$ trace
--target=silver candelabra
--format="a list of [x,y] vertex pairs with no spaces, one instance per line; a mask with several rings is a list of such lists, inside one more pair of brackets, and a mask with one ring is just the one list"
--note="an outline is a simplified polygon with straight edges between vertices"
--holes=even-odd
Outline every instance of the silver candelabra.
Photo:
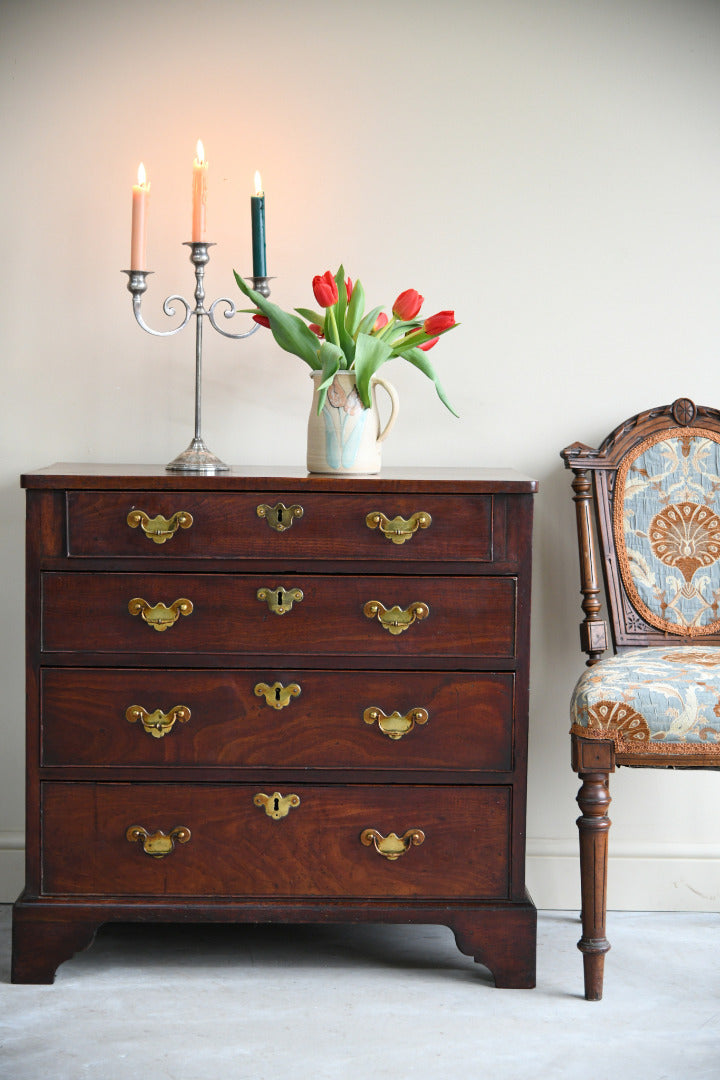
[[[216,308],[220,305],[226,305],[222,313],[225,319],[231,319],[237,312],[235,303],[227,297],[218,298],[207,309],[204,305],[205,298],[204,279],[205,268],[209,261],[209,248],[215,245],[210,242],[185,242],[190,248],[190,259],[195,269],[196,286],[194,295],[195,303],[194,309],[183,296],[176,294],[167,297],[163,304],[163,312],[170,317],[175,316],[176,310],[174,306],[176,302],[184,306],[185,313],[180,325],[162,332],[147,325],[142,316],[142,298],[147,289],[147,276],[153,271],[141,270],[124,271],[128,276],[128,289],[132,295],[133,310],[136,321],[143,330],[155,336],[169,337],[182,332],[194,315],[196,322],[195,375],[195,434],[188,447],[166,466],[167,470],[175,472],[209,474],[227,471],[229,467],[208,449],[202,436],[201,427],[201,397],[203,318],[207,318],[214,329],[226,338],[237,339],[249,337],[258,329],[257,323],[245,332],[233,333],[221,328],[216,319]],[[253,289],[266,297],[270,296],[269,277],[254,277],[247,279],[252,282]]]

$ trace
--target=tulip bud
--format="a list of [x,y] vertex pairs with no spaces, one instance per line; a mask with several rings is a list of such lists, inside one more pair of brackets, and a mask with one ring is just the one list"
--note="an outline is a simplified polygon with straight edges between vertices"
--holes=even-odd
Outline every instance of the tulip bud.
[[433,315],[426,319],[423,325],[424,333],[434,336],[439,334],[451,328],[455,325],[455,318],[454,311],[444,310]]
[[261,326],[270,329],[270,321],[268,317],[264,315],[260,314],[254,314],[252,317],[255,322]]
[[347,302],[349,303],[351,299],[353,290],[353,283],[352,278],[348,277],[345,282],[346,286],[347,298]]
[[377,333],[387,325],[388,321],[388,316],[382,311],[378,316],[373,327],[373,333]]
[[417,347],[423,351],[428,351],[434,347],[437,343],[440,338],[436,337],[432,339]]
[[417,315],[425,298],[413,289],[408,289],[398,296],[392,308],[393,315],[398,319],[402,321],[408,321],[414,319]]
[[324,338],[324,333],[322,327],[315,323],[309,323],[309,328],[312,332],[316,334],[318,338]]
[[322,307],[327,308],[333,306],[338,300],[338,292],[337,285],[331,272],[328,270],[322,275],[316,275],[313,279],[312,285],[315,298],[318,304]]

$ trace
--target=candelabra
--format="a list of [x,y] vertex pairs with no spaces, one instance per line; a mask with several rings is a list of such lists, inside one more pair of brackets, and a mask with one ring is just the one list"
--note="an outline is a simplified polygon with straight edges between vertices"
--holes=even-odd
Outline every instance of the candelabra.
[[[201,425],[202,395],[201,391],[202,369],[203,318],[207,318],[214,329],[226,338],[237,339],[249,337],[258,329],[257,323],[246,331],[235,333],[223,329],[216,320],[216,307],[226,305],[222,313],[225,319],[231,319],[237,312],[235,303],[227,297],[218,298],[207,309],[205,305],[204,272],[209,260],[209,249],[213,243],[192,241],[185,244],[190,247],[190,260],[194,267],[196,285],[194,294],[195,304],[194,309],[182,295],[174,294],[166,298],[163,304],[163,313],[172,318],[176,315],[175,302],[183,305],[185,312],[180,325],[165,331],[152,329],[144,320],[142,314],[142,298],[147,289],[147,276],[152,271],[140,270],[123,271],[128,274],[128,289],[132,295],[133,312],[138,325],[145,331],[155,336],[168,337],[178,334],[187,326],[193,316],[196,320],[195,351],[195,433],[188,447],[166,466],[167,471],[210,474],[227,471],[229,467],[208,449],[202,436]],[[253,288],[267,298],[270,294],[269,277],[251,277]]]

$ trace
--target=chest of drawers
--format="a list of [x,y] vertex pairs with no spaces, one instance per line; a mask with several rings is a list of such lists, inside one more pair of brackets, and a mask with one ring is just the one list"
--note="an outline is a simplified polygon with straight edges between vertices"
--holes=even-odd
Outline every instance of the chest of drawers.
[[524,869],[532,499],[536,483],[508,470],[397,470],[376,477],[332,478],[297,473],[233,473],[219,477],[172,476],[155,467],[56,466],[22,477],[27,493],[27,884],[13,911],[13,982],[52,982],[57,965],[90,943],[97,927],[107,921],[392,922],[441,923],[452,928],[460,949],[491,969],[498,987],[535,985],[535,909],[525,890]]

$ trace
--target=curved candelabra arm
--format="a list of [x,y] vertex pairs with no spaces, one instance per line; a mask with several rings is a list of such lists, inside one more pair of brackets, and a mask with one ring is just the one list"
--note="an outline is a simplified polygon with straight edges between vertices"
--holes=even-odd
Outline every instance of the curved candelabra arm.
[[217,299],[212,303],[207,311],[207,315],[211,324],[215,330],[225,337],[233,339],[242,339],[250,336],[258,330],[259,326],[256,322],[246,331],[234,333],[225,330],[217,323],[215,315],[215,309],[218,304],[222,304],[227,305],[227,309],[221,312],[225,319],[232,319],[238,312],[235,303],[229,298],[223,297]]
[[130,270],[124,272],[128,274],[128,291],[132,293],[133,311],[136,321],[141,328],[153,336],[173,336],[181,331],[188,323],[194,311],[187,300],[178,294],[167,297],[163,304],[163,312],[169,317],[173,317],[176,312],[173,304],[178,302],[184,306],[185,312],[182,322],[178,326],[166,331],[153,330],[143,319],[141,309],[143,295],[147,289],[147,278],[149,271]]
[[[194,309],[185,298],[177,294],[168,297],[163,303],[163,312],[171,318],[176,315],[175,303],[181,304],[185,310],[180,324],[166,331],[154,330],[142,318],[142,298],[147,289],[148,270],[125,270],[128,277],[127,287],[132,296],[133,311],[136,322],[145,331],[154,336],[167,337],[176,335],[187,326],[193,315],[195,320],[195,434],[189,446],[165,467],[170,472],[211,474],[226,471],[230,468],[208,449],[202,437],[201,428],[201,388],[203,320],[206,315],[214,329],[227,338],[238,339],[249,337],[258,329],[257,323],[244,332],[232,333],[221,328],[216,318],[216,307],[225,304],[224,319],[231,319],[238,313],[234,301],[224,297],[213,302],[208,311],[205,306],[204,272],[209,260],[209,247],[214,246],[210,241],[187,241],[195,274]],[[254,290],[266,298],[270,296],[269,278],[254,276],[250,279]]]

